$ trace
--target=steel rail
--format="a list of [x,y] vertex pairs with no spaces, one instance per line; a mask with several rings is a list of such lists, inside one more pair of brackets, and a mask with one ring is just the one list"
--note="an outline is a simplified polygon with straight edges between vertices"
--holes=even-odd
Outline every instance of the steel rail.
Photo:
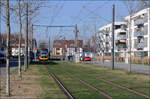
[[57,76],[46,66],[46,67],[48,71],[48,72],[56,82],[63,92],[64,92],[68,99],[75,99],[71,92],[67,89]]
[[115,99],[107,93],[102,90],[91,85],[85,81],[82,80],[74,75],[73,75],[68,72],[61,70],[69,76],[69,77],[77,80],[83,84],[84,85],[93,90],[101,95],[105,96],[107,99]]
[[98,80],[100,80],[115,87],[118,87],[119,88],[127,91],[135,94],[141,96],[145,97],[146,99],[150,99],[150,96],[147,95],[143,93],[132,89],[119,84],[116,84],[111,81],[101,78],[98,78],[89,74],[84,72],[84,74],[82,70],[82,72],[79,70],[76,71],[83,73],[82,74],[88,75],[86,76],[90,76]]

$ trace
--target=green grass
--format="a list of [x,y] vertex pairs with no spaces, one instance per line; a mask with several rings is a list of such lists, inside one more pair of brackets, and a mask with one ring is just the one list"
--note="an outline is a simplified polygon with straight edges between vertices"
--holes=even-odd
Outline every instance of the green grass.
[[43,90],[42,95],[41,93],[40,98],[45,99],[67,99],[67,98],[64,94],[60,89],[53,79],[49,74],[45,67],[44,67],[40,65],[41,66],[38,66],[40,74],[41,74],[41,78],[40,81],[41,81],[40,85],[42,86]]
[[146,63],[131,63],[134,64],[140,64],[142,66],[150,66],[150,64]]
[[[77,90],[78,88],[82,89],[82,86],[81,88],[80,83],[75,80],[72,79],[72,80],[64,74],[61,70],[62,69],[65,71],[69,72],[74,75],[87,82],[94,86],[103,90],[108,93],[116,99],[144,99],[144,97],[139,96],[129,92],[110,85],[100,80],[94,79],[100,77],[102,77],[106,79],[108,79],[113,82],[117,84],[125,85],[129,87],[145,93],[146,94],[148,94],[149,90],[148,88],[140,88],[131,84],[127,82],[125,82],[121,80],[115,81],[117,80],[115,79],[120,77],[121,78],[125,80],[130,80],[130,81],[142,83],[143,85],[148,84],[148,81],[144,80],[140,80],[138,79],[138,75],[140,75],[141,77],[141,74],[127,74],[125,71],[117,70],[112,71],[107,68],[99,67],[100,66],[95,66],[88,64],[83,64],[65,63],[67,62],[61,63],[60,62],[57,64],[53,64],[49,65],[49,69],[50,67],[61,79],[69,89],[73,92],[75,97],[83,97],[79,99],[97,99],[97,98],[96,94],[93,95],[92,90],[90,93],[88,90],[88,96],[86,97],[85,94],[87,94],[87,92],[86,90],[84,94],[83,92],[85,91],[80,91]],[[85,74],[94,75],[96,76],[94,77],[92,77]],[[109,75],[107,74],[115,76],[116,78],[107,76]],[[136,78],[133,76],[137,75],[137,77]],[[84,87],[83,85],[83,89],[84,90],[85,90]],[[79,92],[75,94],[76,90],[77,92]],[[147,75],[142,75],[142,76],[146,76]],[[97,96],[99,97],[101,97],[102,96]],[[96,97],[96,98],[92,98],[95,97]],[[84,98],[85,96],[86,98]],[[79,84],[76,84],[77,83]]]
[[[139,77],[134,77],[135,75],[138,76],[142,76],[142,74],[138,74],[134,73],[133,74],[129,74],[125,72],[123,74],[121,73],[117,73],[121,71],[122,73],[122,70],[118,70],[112,71],[107,68],[106,68],[102,71],[97,71],[96,68],[100,68],[97,66],[93,67],[92,68],[90,64],[89,66],[91,67],[88,67],[88,65],[86,66],[89,68],[87,69],[85,68],[79,67],[81,68],[78,68],[78,70],[80,69],[81,70],[82,68],[82,72],[84,69],[84,72],[92,74],[94,74],[93,72],[95,72],[95,74],[94,76],[100,78],[104,78],[108,80],[110,80],[115,83],[118,84],[126,86],[128,86],[128,87],[133,89],[144,93],[149,95],[149,88],[146,88],[142,86],[144,85],[148,87],[149,87],[149,80],[141,80],[137,78]],[[137,86],[136,83],[140,83],[140,85],[138,84]],[[74,68],[73,66],[74,70],[78,67],[76,67]],[[143,77],[145,76],[147,75],[143,75]],[[92,70],[91,69],[95,69],[94,70]],[[89,71],[88,69],[89,69],[90,68],[90,69]],[[128,83],[131,82],[133,83]]]
[[97,99],[101,98],[102,99],[106,99],[104,96],[100,95],[95,92],[92,91],[92,90],[88,88],[84,85],[80,83],[80,82],[76,80],[71,78],[63,72],[55,68],[52,68],[50,67],[57,76],[57,77],[61,79],[61,80],[65,85],[72,93],[75,98],[80,99]]

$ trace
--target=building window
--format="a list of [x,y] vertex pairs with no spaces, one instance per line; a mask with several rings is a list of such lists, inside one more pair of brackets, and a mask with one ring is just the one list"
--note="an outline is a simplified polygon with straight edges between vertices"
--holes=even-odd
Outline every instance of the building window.
[[56,50],[60,50],[60,48],[56,48]]
[[122,27],[119,25],[115,25],[115,29],[118,29]]
[[59,55],[61,53],[57,52],[56,51],[56,55]]

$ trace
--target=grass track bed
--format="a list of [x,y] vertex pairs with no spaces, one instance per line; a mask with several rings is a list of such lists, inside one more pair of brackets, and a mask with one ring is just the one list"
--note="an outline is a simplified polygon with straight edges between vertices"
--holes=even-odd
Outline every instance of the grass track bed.
[[[95,68],[101,68],[101,67],[89,65],[88,63],[87,67],[91,66],[90,67],[90,68],[91,69],[87,68],[86,69],[84,65],[86,65],[86,64],[82,65],[84,64],[79,64],[81,65],[79,66],[76,65],[75,67],[75,64],[71,64],[66,68],[70,70],[75,70],[77,73],[78,71],[84,73],[91,75],[93,75],[93,73],[96,79],[97,78],[104,78],[104,79],[112,81],[114,83],[119,84],[132,89],[143,93],[147,95],[149,95],[149,89],[150,91],[149,86],[149,81],[140,80],[134,77],[131,78],[130,75],[125,74],[123,73],[118,75],[116,72],[112,72],[108,69],[107,68],[101,69],[104,71],[97,71]],[[116,80],[116,79],[118,76],[123,79],[123,81],[120,79],[121,80]],[[140,85],[138,84],[138,85],[131,83],[130,83],[132,80],[132,82],[136,83],[140,83]],[[110,74],[116,77],[106,76],[109,74],[110,76]],[[124,80],[127,80],[125,79],[129,80],[130,80],[130,81],[129,83],[128,81],[125,82]],[[94,74],[94,73],[95,70],[96,74]],[[147,77],[149,78],[148,75]],[[83,66],[84,66],[83,68],[82,66]],[[118,71],[117,69],[116,71]],[[94,70],[93,69],[94,67]]]
[[[62,69],[73,74],[83,80],[94,86],[99,88],[105,90],[106,93],[106,91],[111,94],[110,95],[114,96],[115,99],[117,98],[118,99],[124,99],[125,96],[126,98],[127,99],[134,99],[132,98],[139,99],[144,99],[144,98],[139,96],[126,91],[115,87],[113,87],[100,80],[96,80],[95,78],[90,77],[85,74],[85,72],[91,75],[97,75],[96,78],[99,74],[100,76],[98,77],[101,77],[100,73],[101,75],[102,73],[102,78],[105,74],[110,74],[117,75],[117,73],[113,73],[109,70],[107,68],[103,68],[95,66],[90,65],[86,66],[86,64],[82,64],[78,65],[71,63],[60,63],[57,65],[53,65],[48,67],[56,71],[61,71],[61,69]],[[122,81],[116,82],[115,81],[113,78],[108,78],[112,81],[117,84],[117,83],[120,84],[120,83],[123,84],[127,84]],[[143,90],[143,92],[149,91],[146,90],[141,88],[137,88],[139,90]],[[126,76],[125,79],[129,78],[130,80],[131,78]],[[66,83],[68,84],[71,82]],[[142,83],[144,82],[139,82]],[[108,79],[107,77],[106,79]],[[136,88],[136,86],[134,87]],[[101,69],[103,70],[100,70]],[[79,72],[80,71],[82,72]]]
[[87,87],[79,82],[79,81],[73,79],[66,75],[66,74],[55,68],[51,68],[51,69],[55,74],[64,84],[72,93],[75,98],[80,99],[95,99],[102,98],[100,99],[105,99],[107,98],[103,96],[98,94]]

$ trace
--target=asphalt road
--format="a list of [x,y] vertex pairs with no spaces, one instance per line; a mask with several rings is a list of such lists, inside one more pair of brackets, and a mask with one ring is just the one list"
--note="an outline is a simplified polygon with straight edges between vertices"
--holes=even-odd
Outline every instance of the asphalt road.
[[[133,72],[146,74],[150,74],[150,66],[148,66],[140,64],[141,65],[137,64],[131,64],[131,71]],[[130,66],[130,64],[121,63],[117,62],[115,62],[115,68],[120,69],[129,70]],[[111,62],[104,62],[104,63],[97,61],[89,61],[91,62],[87,62],[91,64],[96,64],[97,65],[111,68]]]
[[[18,59],[16,58],[14,58],[10,60],[10,71],[14,70],[17,66],[18,68]],[[4,76],[5,78],[6,72],[6,64],[0,64],[0,78],[1,80]],[[21,59],[22,65],[23,63],[23,59]]]

